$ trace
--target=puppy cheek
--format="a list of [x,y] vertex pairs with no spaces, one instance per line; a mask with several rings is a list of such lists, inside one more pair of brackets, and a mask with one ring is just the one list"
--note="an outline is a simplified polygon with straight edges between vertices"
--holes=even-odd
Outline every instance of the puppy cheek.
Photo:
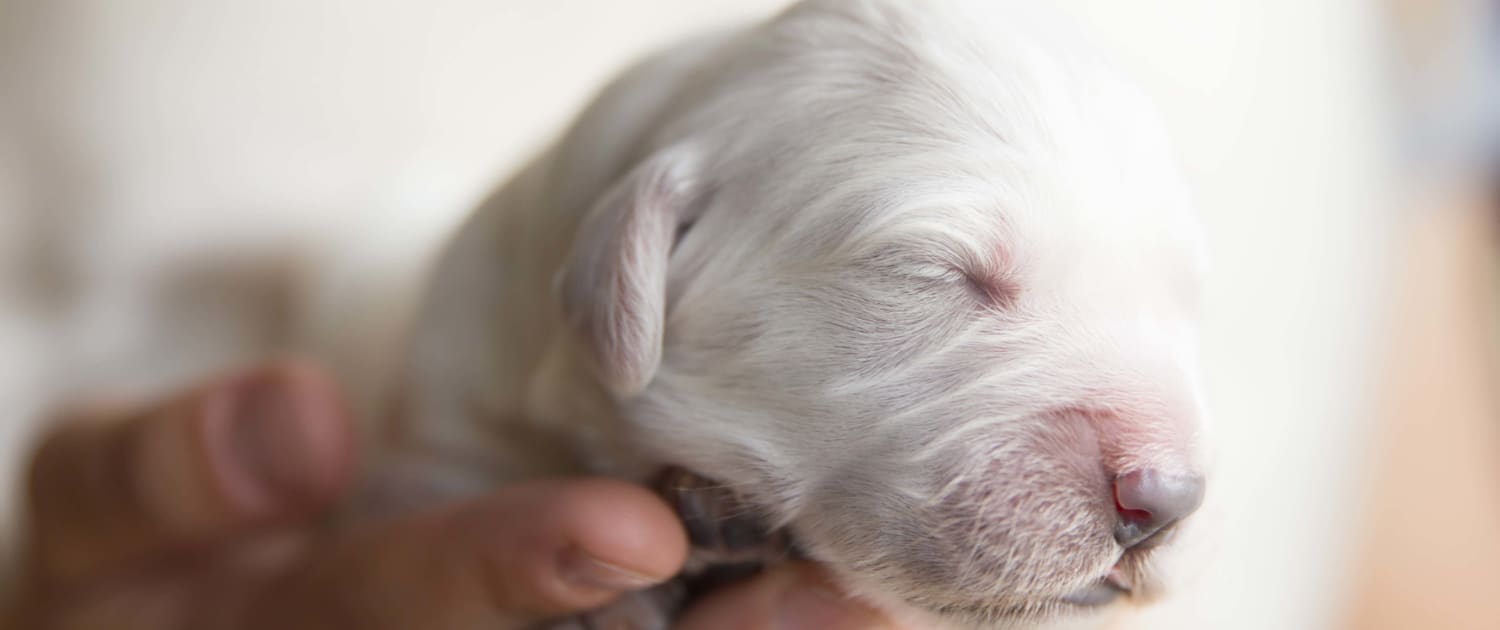
[[808,517],[799,521],[797,536],[816,557],[851,569],[854,579],[897,594],[909,603],[928,608],[1013,603],[1057,597],[1103,575],[1116,559],[1109,487],[1092,434],[1055,423],[1032,422],[1015,426],[983,443],[970,442],[931,461],[912,464],[910,468],[872,467],[865,472],[840,475],[841,484],[810,497]]

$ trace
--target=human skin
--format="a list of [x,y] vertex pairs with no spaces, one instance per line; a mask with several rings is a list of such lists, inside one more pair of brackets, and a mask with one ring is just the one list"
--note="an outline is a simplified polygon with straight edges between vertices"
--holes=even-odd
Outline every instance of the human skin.
[[[27,534],[20,577],[0,616],[0,628],[134,630],[363,627],[371,630],[488,628],[506,630],[603,605],[622,593],[659,583],[676,574],[687,553],[687,540],[674,514],[656,495],[634,485],[603,479],[546,480],[508,485],[480,498],[385,520],[333,525],[324,517],[349,486],[354,460],[351,421],[333,384],[314,367],[283,361],[203,385],[140,412],[95,410],[73,414],[43,438],[31,461],[26,510]],[[794,564],[709,596],[683,617],[680,628],[883,628],[874,614],[832,591],[816,567]]]

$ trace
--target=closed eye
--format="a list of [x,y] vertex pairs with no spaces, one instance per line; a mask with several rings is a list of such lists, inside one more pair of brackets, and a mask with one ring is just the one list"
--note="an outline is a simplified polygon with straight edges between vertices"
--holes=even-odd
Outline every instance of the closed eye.
[[999,275],[989,276],[942,263],[918,263],[903,267],[902,274],[912,278],[940,282],[961,286],[983,305],[994,308],[1008,308],[1014,304],[1018,292],[1013,282],[1008,278]]
[[1008,309],[1013,307],[1019,296],[1019,288],[1011,278],[1002,274],[983,275],[971,272],[964,272],[964,279],[970,291],[974,294],[976,298],[989,307],[999,309]]
[[935,240],[917,244],[888,245],[873,248],[857,259],[857,264],[891,279],[901,278],[920,284],[942,284],[962,289],[981,306],[993,309],[1010,309],[1019,297],[1019,287],[999,260],[988,260],[977,257],[964,248]]
[[930,263],[918,263],[903,267],[903,274],[911,277],[946,282],[969,282],[968,274],[957,268],[942,264]]

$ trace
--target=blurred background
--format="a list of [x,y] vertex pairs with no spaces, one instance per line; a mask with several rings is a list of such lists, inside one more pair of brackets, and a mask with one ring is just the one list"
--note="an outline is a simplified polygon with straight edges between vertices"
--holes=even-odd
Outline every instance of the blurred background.
[[[1161,108],[1208,231],[1213,264],[1205,321],[1205,370],[1218,454],[1199,567],[1179,594],[1131,628],[1500,628],[1500,415],[1497,411],[1497,145],[1500,133],[1500,10],[1486,0],[1052,0],[1086,27]],[[0,501],[12,506],[16,470],[37,427],[58,404],[106,396],[133,400],[276,351],[298,350],[358,364],[361,335],[387,330],[394,320],[381,297],[409,281],[438,242],[476,200],[558,131],[603,81],[642,52],[699,29],[764,17],[787,3],[781,0],[0,0]]]

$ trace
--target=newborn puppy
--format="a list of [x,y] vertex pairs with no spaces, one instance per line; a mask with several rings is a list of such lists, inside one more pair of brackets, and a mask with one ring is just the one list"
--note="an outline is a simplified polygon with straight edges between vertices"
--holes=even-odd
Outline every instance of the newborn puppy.
[[826,564],[844,586],[899,615],[946,627],[1014,628],[1086,620],[1114,601],[1148,602],[1160,590],[1154,557],[1204,496],[1194,314],[1203,255],[1188,201],[1145,100],[1056,24],[1017,5],[989,0],[810,0],[759,26],[690,42],[639,64],[608,87],[563,138],[492,196],[457,235],[436,269],[415,336],[385,471],[431,492],[476,492],[506,480],[588,472],[647,482],[675,468],[714,483],[704,501],[732,498],[735,512],[778,534],[752,541],[790,540],[796,552]]

